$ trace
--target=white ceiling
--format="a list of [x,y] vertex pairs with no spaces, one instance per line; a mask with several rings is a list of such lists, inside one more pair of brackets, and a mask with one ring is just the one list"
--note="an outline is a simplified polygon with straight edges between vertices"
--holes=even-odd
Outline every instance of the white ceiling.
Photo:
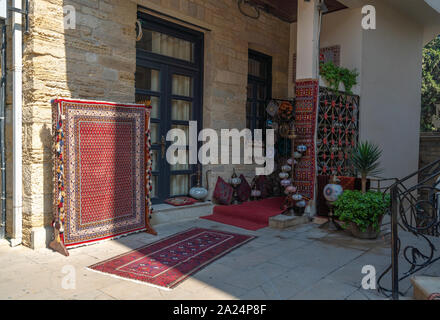
[[426,4],[427,3],[439,13],[440,13],[440,0],[425,0]]
[[[440,12],[435,10],[440,9],[440,0],[380,0],[388,3],[392,7],[399,11],[406,16],[424,27],[424,42],[425,44],[440,34]],[[340,0],[338,1],[350,8],[357,8],[371,3],[371,1],[365,0]]]

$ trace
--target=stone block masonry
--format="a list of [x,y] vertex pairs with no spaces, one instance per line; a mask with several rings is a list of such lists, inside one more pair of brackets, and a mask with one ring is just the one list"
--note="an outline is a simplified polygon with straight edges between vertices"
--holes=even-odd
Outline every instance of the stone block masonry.
[[[225,128],[244,128],[246,124],[246,98],[248,50],[253,49],[273,57],[273,97],[286,99],[288,91],[289,24],[264,13],[259,20],[250,19],[239,13],[236,0],[141,0],[137,1],[105,0],[32,0],[30,10],[30,35],[24,37],[23,80],[24,99],[23,114],[23,182],[24,186],[23,213],[23,241],[25,245],[36,248],[46,246],[44,242],[52,219],[52,166],[51,111],[50,100],[56,97],[66,97],[125,102],[134,102],[135,96],[136,47],[135,26],[138,4],[210,29],[205,32],[205,40],[203,126],[219,130]],[[11,222],[12,198],[11,99],[8,99],[7,118],[7,176],[8,218]],[[233,166],[206,166],[204,170],[212,169],[210,184],[211,191],[217,177],[230,178]],[[76,29],[63,29],[63,7],[67,5],[73,6],[76,11]],[[235,166],[238,171],[251,178],[254,171],[254,166]]]
[[429,133],[430,132],[425,132],[420,134],[420,140],[419,163],[419,168],[421,168],[436,160],[440,159],[440,133],[435,132]]

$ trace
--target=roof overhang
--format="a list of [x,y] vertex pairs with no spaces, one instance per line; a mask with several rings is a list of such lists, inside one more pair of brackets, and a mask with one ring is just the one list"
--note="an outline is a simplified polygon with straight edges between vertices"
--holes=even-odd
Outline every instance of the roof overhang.
[[[297,14],[298,0],[247,0],[247,1],[255,4],[262,8],[267,12],[274,15],[283,20],[291,23],[297,21]],[[347,8],[342,4],[337,0],[325,0],[325,3],[328,9],[328,13]]]
[[[440,34],[440,0],[380,0],[385,2],[392,7],[420,25],[424,27],[424,42],[425,44],[433,39]],[[371,4],[371,1],[365,0],[339,0],[341,3],[350,8],[356,8],[365,5]]]
[[440,1],[436,0],[425,0],[425,2],[429,5],[435,10],[439,13],[440,13]]

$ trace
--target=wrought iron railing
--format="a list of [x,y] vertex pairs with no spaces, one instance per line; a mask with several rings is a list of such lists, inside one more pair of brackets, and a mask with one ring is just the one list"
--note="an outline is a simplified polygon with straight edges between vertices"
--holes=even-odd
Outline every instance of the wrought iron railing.
[[[440,226],[440,219],[439,215],[440,205],[440,159],[392,184],[385,192],[389,192],[391,196],[391,205],[389,212],[391,219],[391,264],[381,275],[378,280],[379,291],[383,294],[397,300],[402,293],[399,290],[399,283],[403,280],[435,263],[440,260],[440,256],[437,251],[436,244],[439,236]],[[382,285],[386,275],[391,272],[391,288],[386,288]],[[405,231],[405,239],[398,235],[400,231]],[[412,182],[418,178],[418,182],[411,186]],[[406,268],[400,275],[399,272],[402,268]],[[399,264],[399,256],[403,263]]]

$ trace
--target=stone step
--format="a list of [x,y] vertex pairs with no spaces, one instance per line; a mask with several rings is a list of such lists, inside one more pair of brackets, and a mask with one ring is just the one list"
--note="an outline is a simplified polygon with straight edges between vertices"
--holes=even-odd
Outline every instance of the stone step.
[[212,210],[215,205],[210,201],[206,201],[204,202],[198,202],[194,204],[186,206],[174,206],[167,204],[163,204],[153,205],[153,212],[151,216],[151,222],[152,226],[183,221],[196,218],[203,216],[212,214]]
[[428,300],[434,294],[440,294],[440,277],[424,276],[416,276],[411,279],[414,289],[413,294],[415,300]]
[[305,224],[309,222],[309,218],[305,215],[301,216],[292,216],[280,214],[281,215],[274,216],[269,218],[269,227],[276,229],[284,229],[298,225],[303,224]]

